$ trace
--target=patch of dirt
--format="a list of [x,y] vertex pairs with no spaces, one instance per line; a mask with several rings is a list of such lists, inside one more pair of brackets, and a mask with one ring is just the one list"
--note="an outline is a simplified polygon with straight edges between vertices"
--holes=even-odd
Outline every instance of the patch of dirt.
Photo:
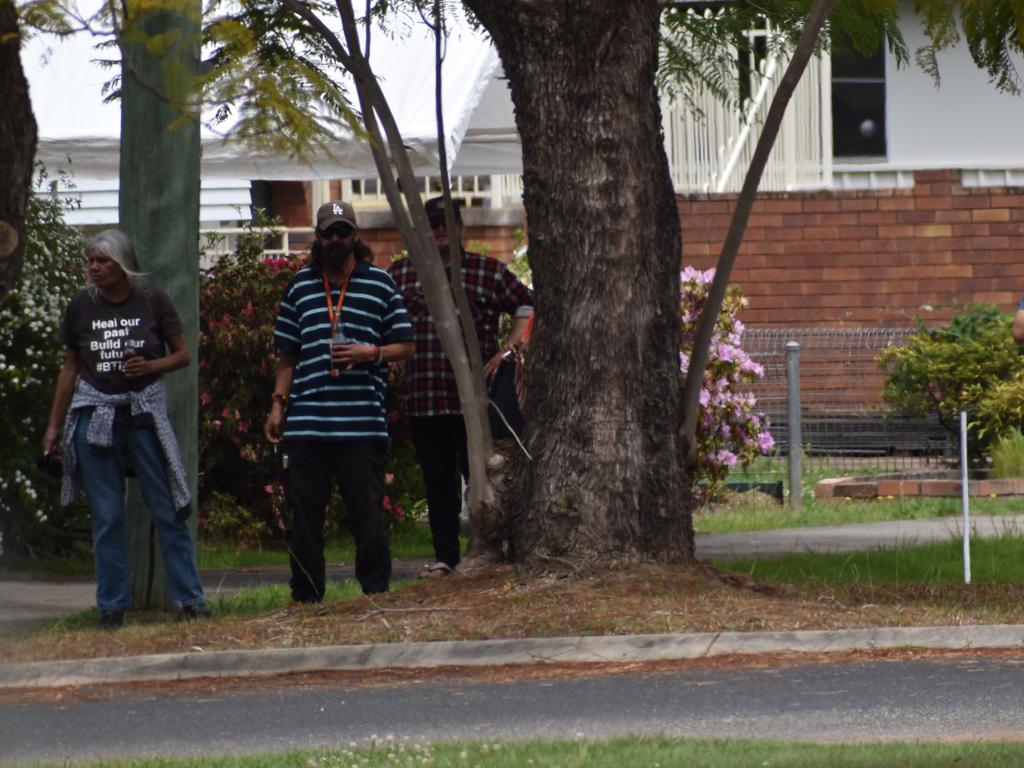
[[423,580],[392,593],[289,608],[255,617],[224,616],[207,621],[181,623],[131,624],[114,633],[88,629],[42,631],[25,638],[0,640],[0,659],[11,662],[167,653],[393,642],[724,631],[822,630],[884,626],[1010,623],[1018,621],[1024,585],[918,585],[790,587],[770,584],[703,565],[696,567],[651,565],[610,570],[577,578],[523,574],[510,565],[471,569],[449,578]]

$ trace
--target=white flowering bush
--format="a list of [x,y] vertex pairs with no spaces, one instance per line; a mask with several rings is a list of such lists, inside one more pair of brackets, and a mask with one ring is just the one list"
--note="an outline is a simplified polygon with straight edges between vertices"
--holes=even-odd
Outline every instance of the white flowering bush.
[[[774,445],[765,417],[756,407],[756,398],[747,386],[763,377],[763,368],[746,354],[741,346],[742,324],[737,315],[746,302],[738,287],[732,284],[727,291],[712,338],[709,358],[700,395],[700,411],[697,429],[697,464],[698,480],[704,482],[707,494],[712,497],[722,491],[729,470],[735,467],[745,468],[759,455],[768,452]],[[687,266],[681,273],[680,301],[683,329],[680,356],[681,370],[686,373],[692,352],[697,323],[705,305],[715,270],[700,271]]]
[[36,470],[36,459],[40,455],[56,379],[65,355],[57,335],[62,314],[71,296],[83,283],[81,236],[64,222],[63,211],[69,201],[33,196],[27,211],[26,248],[23,273],[18,287],[0,298],[0,480],[0,557],[18,553],[33,555],[66,553],[76,537],[88,536],[88,521],[77,511],[66,513],[59,507],[59,483]]

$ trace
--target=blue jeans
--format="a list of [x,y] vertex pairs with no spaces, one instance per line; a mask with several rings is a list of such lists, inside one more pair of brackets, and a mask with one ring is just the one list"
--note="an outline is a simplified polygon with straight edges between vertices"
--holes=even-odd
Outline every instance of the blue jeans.
[[163,450],[152,427],[140,427],[114,421],[113,447],[109,449],[90,446],[86,440],[92,412],[84,408],[78,420],[74,437],[76,454],[91,518],[97,582],[97,604],[101,612],[118,611],[131,607],[133,594],[127,559],[125,497],[125,463],[127,458],[136,474],[143,497],[150,511],[162,553],[170,596],[175,604],[181,607],[205,604],[205,597],[196,568],[193,543],[185,522],[178,520],[170,492]]

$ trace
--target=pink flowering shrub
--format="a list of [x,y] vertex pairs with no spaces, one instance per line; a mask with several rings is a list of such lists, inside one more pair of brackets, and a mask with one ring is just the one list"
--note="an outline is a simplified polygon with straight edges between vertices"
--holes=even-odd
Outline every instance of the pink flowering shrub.
[[[711,341],[711,348],[700,396],[700,415],[697,428],[698,452],[697,480],[706,483],[706,494],[711,497],[722,492],[729,470],[735,467],[745,468],[759,455],[767,452],[775,445],[764,415],[757,410],[755,397],[745,386],[761,378],[764,370],[744,352],[740,342],[743,326],[737,316],[745,302],[737,286],[729,286]],[[698,320],[706,302],[715,270],[700,271],[687,266],[681,273],[680,305],[683,331],[680,354],[681,369],[685,373],[688,367]]]
[[279,301],[293,273],[301,264],[299,259],[263,259],[261,230],[255,229],[240,241],[237,252],[223,257],[200,281],[199,368],[199,502],[201,530],[207,538],[232,539],[244,544],[254,543],[259,534],[280,534],[285,526],[278,459],[263,436],[263,424],[269,409],[276,367],[273,343],[273,328]]

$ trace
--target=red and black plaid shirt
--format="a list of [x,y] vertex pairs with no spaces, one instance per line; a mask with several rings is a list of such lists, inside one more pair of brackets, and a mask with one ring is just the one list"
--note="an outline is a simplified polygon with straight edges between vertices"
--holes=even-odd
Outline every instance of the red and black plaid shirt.
[[[409,416],[428,416],[461,413],[453,370],[442,349],[440,339],[428,311],[422,288],[410,260],[406,258],[392,263],[388,270],[397,286],[413,325],[415,346],[414,356],[407,364],[402,396],[406,412]],[[463,252],[461,276],[469,304],[472,310],[483,362],[488,360],[498,352],[498,323],[501,313],[515,314],[519,308],[532,305],[532,298],[528,288],[499,260],[471,252]]]

